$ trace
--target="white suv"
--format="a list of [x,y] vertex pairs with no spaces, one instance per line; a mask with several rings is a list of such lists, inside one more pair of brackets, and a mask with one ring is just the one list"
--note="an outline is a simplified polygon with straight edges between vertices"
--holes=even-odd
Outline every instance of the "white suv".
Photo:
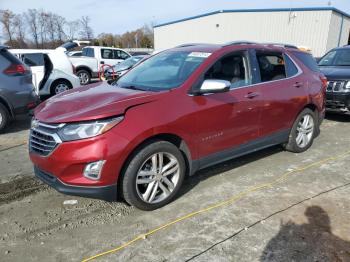
[[9,51],[15,55],[27,65],[31,69],[33,76],[33,84],[38,95],[55,95],[72,88],[80,86],[79,78],[74,73],[74,67],[66,55],[62,50],[18,49],[10,49]]

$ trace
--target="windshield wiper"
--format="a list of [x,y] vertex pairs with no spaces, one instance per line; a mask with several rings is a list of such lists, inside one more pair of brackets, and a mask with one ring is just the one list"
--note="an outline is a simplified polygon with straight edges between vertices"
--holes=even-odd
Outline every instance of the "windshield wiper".
[[129,85],[131,86],[118,86],[121,88],[129,89],[134,90],[147,91],[149,91],[135,86],[133,85]]

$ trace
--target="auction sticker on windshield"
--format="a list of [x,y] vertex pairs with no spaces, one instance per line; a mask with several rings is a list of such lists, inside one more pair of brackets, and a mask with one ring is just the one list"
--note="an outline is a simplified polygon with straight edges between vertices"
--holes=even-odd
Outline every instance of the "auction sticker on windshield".
[[210,56],[211,54],[212,53],[202,52],[192,52],[187,56],[192,57],[197,57],[206,58]]

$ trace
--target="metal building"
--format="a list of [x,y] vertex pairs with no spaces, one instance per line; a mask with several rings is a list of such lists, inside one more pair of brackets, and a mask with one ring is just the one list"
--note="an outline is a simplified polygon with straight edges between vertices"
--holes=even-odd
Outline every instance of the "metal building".
[[280,9],[259,9],[237,10],[223,10],[204,14],[179,20],[157,25],[154,28],[154,33],[155,49],[158,50],[169,48],[186,43],[223,43],[238,40],[243,40],[259,42],[269,42],[286,43],[310,48],[314,56],[322,56],[327,51],[335,47],[350,44],[350,15],[335,8],[331,7],[323,7],[319,8],[302,8]]

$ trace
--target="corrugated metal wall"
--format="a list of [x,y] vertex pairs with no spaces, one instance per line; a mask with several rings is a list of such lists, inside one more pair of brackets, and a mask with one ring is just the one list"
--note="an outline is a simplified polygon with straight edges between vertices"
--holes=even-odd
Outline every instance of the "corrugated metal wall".
[[247,40],[261,42],[279,42],[307,46],[311,48],[315,56],[320,56],[324,54],[328,46],[328,40],[329,26],[332,15],[332,11],[304,11],[288,12],[284,11],[278,12],[245,12],[221,13],[162,26],[154,28],[155,36],[155,49],[161,49],[170,48],[180,44],[193,42],[216,43],[223,43],[238,40]]
[[329,31],[327,46],[327,51],[335,47],[347,45],[348,43],[350,31],[350,19],[338,13],[334,12],[333,12],[330,24]]

